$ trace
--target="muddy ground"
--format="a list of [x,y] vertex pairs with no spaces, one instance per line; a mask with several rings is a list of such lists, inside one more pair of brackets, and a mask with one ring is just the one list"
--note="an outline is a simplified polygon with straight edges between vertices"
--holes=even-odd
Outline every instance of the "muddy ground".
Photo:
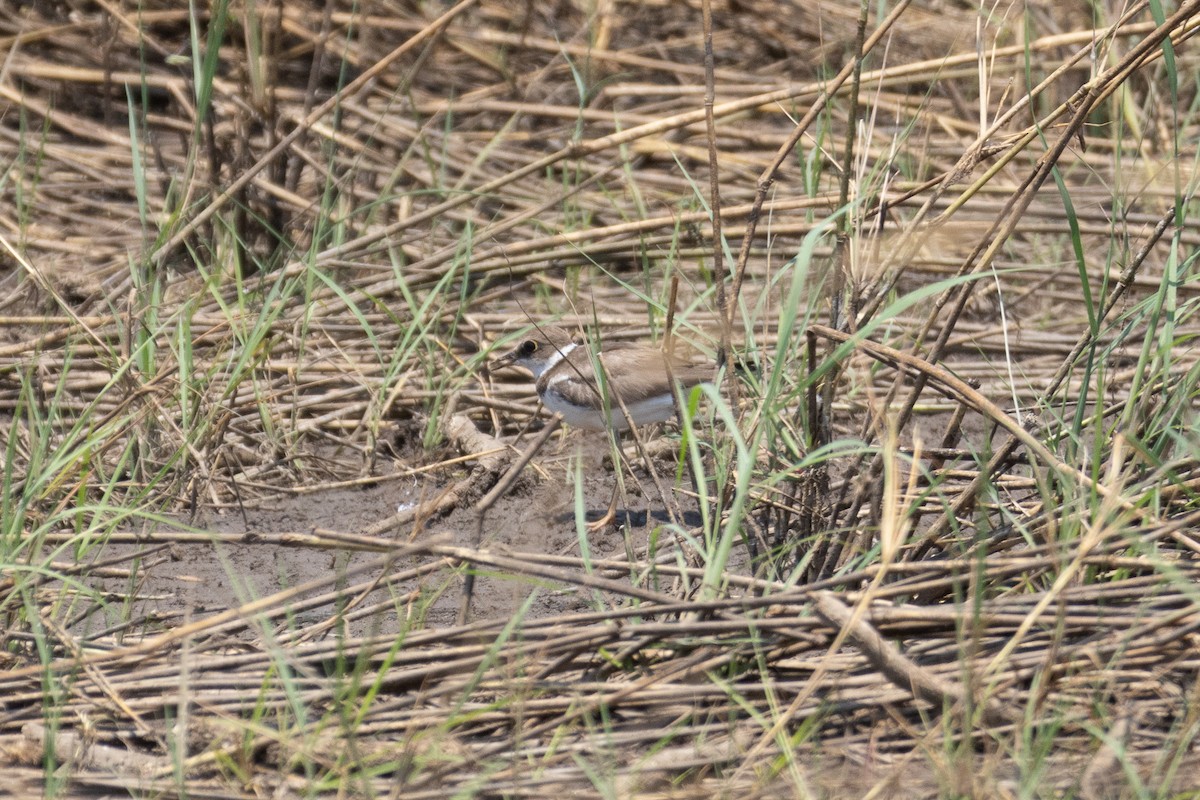
[[[209,544],[178,543],[145,563],[137,589],[138,600],[133,616],[155,617],[166,623],[237,608],[259,598],[368,563],[377,555],[353,550],[278,544],[281,534],[324,532],[358,535],[440,494],[450,482],[446,476],[411,477],[401,462],[380,461],[379,482],[344,488],[306,490],[220,508],[205,506],[184,523],[220,535],[258,535],[234,543],[215,536]],[[560,431],[513,487],[484,515],[481,545],[492,550],[581,556],[580,526],[575,513],[575,465],[581,463],[585,521],[595,521],[606,512],[616,479],[605,436],[587,431]],[[380,612],[350,619],[344,630],[354,636],[398,631],[418,616],[425,627],[455,625],[462,601],[462,572],[448,564],[417,579],[387,583],[358,601],[364,607],[375,605]],[[598,560],[646,556],[652,532],[662,532],[671,518],[643,469],[626,474],[624,500],[618,503],[615,524],[585,533],[589,554]],[[512,576],[481,575],[475,582],[470,619],[509,619],[533,596],[525,616],[544,616],[578,610],[591,602],[572,587],[534,584]],[[404,545],[430,537],[460,547],[474,547],[479,518],[475,507],[468,504],[417,525],[400,525],[372,535]],[[308,609],[282,624],[300,629],[327,619],[334,609],[328,604]],[[685,509],[684,522],[693,525],[699,520],[689,490],[679,490],[673,499]],[[395,572],[428,562],[428,556],[397,560]],[[659,468],[668,493],[672,491],[672,472]]]

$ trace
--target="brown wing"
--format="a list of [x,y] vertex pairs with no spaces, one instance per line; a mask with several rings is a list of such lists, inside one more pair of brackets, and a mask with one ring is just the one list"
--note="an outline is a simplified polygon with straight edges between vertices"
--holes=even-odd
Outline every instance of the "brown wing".
[[[606,347],[600,358],[608,372],[610,387],[626,404],[671,391],[668,379],[672,378],[686,389],[710,379],[712,375],[711,369],[695,365],[678,358],[671,359],[671,369],[668,375],[666,356],[658,349],[645,346],[632,345],[625,347]],[[622,368],[614,373],[613,366],[619,362]]]

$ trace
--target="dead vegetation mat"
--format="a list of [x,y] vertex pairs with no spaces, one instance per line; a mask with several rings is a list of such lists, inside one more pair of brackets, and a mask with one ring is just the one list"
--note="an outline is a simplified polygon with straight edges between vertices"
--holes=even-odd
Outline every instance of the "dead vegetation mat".
[[[705,36],[700,2],[162,3],[2,3],[0,406],[5,426],[0,742],[8,791],[222,797],[305,796],[1131,796],[1188,791],[1198,786],[1196,454],[1194,376],[1193,196],[1196,1],[1086,13],[1048,1],[989,16],[957,3],[896,3],[861,26],[853,4],[713,2],[712,128],[706,123]],[[662,332],[669,307],[680,330],[709,353],[726,346],[749,366],[737,411],[748,436],[770,375],[797,389],[757,451],[735,557],[715,582],[683,534],[598,554],[506,545],[506,516],[486,513],[497,485],[526,506],[530,484],[562,477],[538,461],[514,488],[502,481],[530,440],[531,386],[481,369],[490,344],[545,315],[639,340]],[[229,554],[265,547],[359,554],[293,585],[213,611],[144,592],[141,570],[191,544],[220,542]],[[204,513],[244,513],[302,493],[345,491],[429,475],[437,489],[352,530],[267,526],[231,534],[206,530]],[[463,570],[573,601],[495,618],[476,605],[460,624],[423,625],[427,575],[453,596]],[[1166,317],[1171,312],[1170,368],[1151,372],[1141,344]],[[798,254],[807,258],[806,317],[786,300]],[[711,213],[710,155],[719,163],[719,232]],[[476,510],[480,529],[449,529],[460,510]],[[345,624],[365,607],[385,632]]]

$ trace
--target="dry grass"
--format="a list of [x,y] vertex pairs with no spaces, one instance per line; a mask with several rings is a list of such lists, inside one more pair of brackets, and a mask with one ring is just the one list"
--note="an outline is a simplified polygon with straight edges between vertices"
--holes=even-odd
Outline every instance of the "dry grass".
[[[977,11],[948,4],[892,4],[858,33],[857,10],[844,4],[714,2],[712,122],[708,121],[700,2],[478,3],[213,4],[190,22],[187,4],[24,4],[3,18],[1,165],[0,412],[4,413],[1,743],[13,785],[61,797],[86,792],[211,796],[894,796],[1165,797],[1197,786],[1196,499],[1194,196],[1197,2],[1088,14],[1050,2]],[[632,339],[671,333],[750,365],[725,394],[738,423],[699,429],[712,448],[697,460],[713,518],[618,559],[460,546],[438,528],[450,508],[478,506],[481,531],[503,540],[504,519],[485,513],[527,439],[517,434],[535,411],[528,387],[482,371],[491,344],[542,316],[555,315]],[[143,563],[192,540],[375,555],[223,613],[130,618]],[[202,508],[246,507],[282,496],[432,472],[444,493],[355,530],[216,534],[178,524]],[[436,627],[421,625],[419,577],[464,566],[586,599],[581,610]],[[345,615],[402,617],[403,635],[348,635]],[[713,156],[725,257],[709,211]],[[191,56],[190,38],[220,34],[221,45]]]

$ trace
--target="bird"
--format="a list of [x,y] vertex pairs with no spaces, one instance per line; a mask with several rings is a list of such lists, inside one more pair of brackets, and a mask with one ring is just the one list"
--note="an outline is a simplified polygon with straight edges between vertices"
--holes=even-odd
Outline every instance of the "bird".
[[[561,415],[568,425],[591,430],[612,430],[619,433],[628,432],[630,418],[637,426],[674,419],[675,415],[675,393],[672,382],[684,391],[712,379],[712,366],[698,365],[666,354],[657,347],[640,343],[610,342],[595,351],[560,327],[540,324],[512,350],[493,361],[492,370],[518,365],[529,370],[536,380],[536,390],[545,408]],[[597,377],[597,361],[601,369]]]
[[[637,426],[670,420],[676,416],[676,385],[682,392],[713,379],[713,365],[695,364],[665,353],[654,345],[626,342],[608,342],[593,350],[584,341],[563,328],[552,325],[536,325],[516,347],[493,361],[488,370],[517,366],[527,368],[534,375],[537,394],[546,409],[561,416],[568,425],[594,431],[611,431],[618,435],[630,430],[630,421]],[[586,526],[593,531],[600,530],[615,518],[618,493],[615,489],[607,514]]]

